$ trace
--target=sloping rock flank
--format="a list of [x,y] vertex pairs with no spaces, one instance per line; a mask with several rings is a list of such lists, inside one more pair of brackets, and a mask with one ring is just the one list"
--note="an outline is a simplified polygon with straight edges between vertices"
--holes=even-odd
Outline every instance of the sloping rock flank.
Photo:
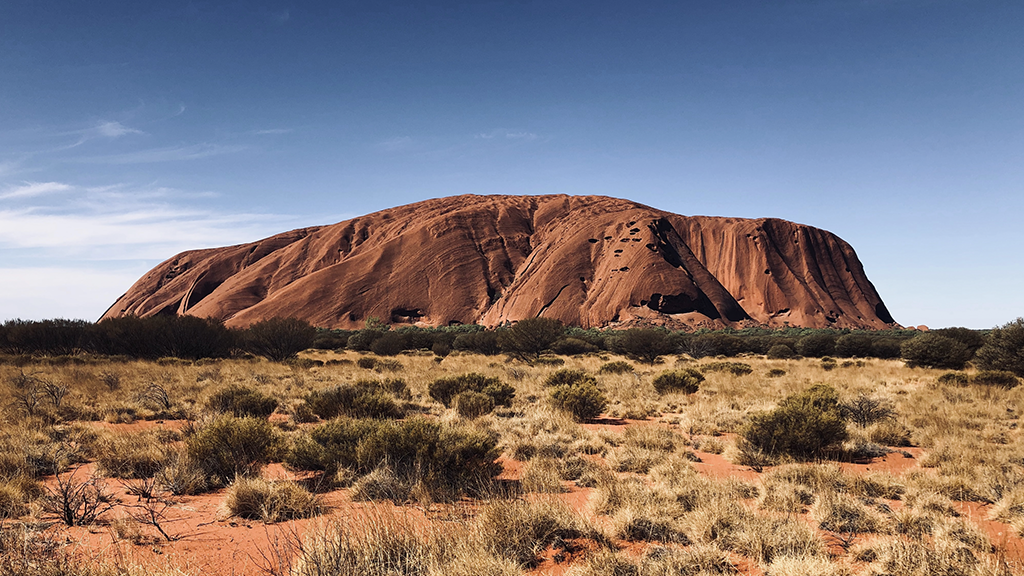
[[538,316],[558,318],[567,324],[588,327],[653,323],[679,328],[757,325],[854,328],[883,328],[894,323],[849,243],[826,231],[777,219],[743,219],[677,215],[625,200],[592,196],[465,196],[424,201],[379,212],[332,225],[298,229],[249,244],[184,252],[160,264],[141,278],[103,316],[185,314],[224,319],[229,326],[243,326],[274,316],[303,318],[320,327],[359,328],[372,316],[390,322],[429,325],[468,323],[492,325]]

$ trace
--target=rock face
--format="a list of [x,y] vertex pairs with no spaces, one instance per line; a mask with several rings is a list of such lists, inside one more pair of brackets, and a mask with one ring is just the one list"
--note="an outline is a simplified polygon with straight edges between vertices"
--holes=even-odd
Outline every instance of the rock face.
[[223,319],[230,326],[242,327],[269,317],[298,317],[324,328],[360,328],[370,316],[389,322],[437,326],[458,323],[493,325],[538,316],[558,318],[567,324],[588,327],[653,323],[675,328],[755,325],[854,328],[883,328],[894,323],[850,245],[827,231],[776,219],[746,219],[675,215],[626,200],[592,196],[465,196],[428,200],[326,226],[298,229],[248,244],[180,253],[147,273],[105,313],[104,318],[128,315],[186,314]]

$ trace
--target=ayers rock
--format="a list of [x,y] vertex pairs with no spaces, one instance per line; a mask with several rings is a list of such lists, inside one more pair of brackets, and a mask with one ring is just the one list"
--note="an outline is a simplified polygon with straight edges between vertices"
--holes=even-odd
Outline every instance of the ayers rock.
[[749,219],[676,215],[626,200],[595,196],[461,196],[427,200],[330,225],[298,229],[248,244],[182,252],[145,274],[103,316],[185,314],[222,319],[230,326],[241,327],[271,317],[298,317],[324,328],[360,328],[370,316],[392,322],[435,326],[462,323],[493,325],[539,316],[557,318],[570,325],[589,327],[659,324],[675,328],[755,325],[854,328],[884,328],[894,323],[849,243],[826,231],[777,219]]

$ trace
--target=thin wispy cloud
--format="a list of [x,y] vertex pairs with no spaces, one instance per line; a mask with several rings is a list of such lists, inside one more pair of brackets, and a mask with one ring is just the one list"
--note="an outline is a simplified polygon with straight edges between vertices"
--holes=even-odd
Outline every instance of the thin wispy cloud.
[[201,143],[192,145],[155,148],[117,154],[84,157],[76,159],[77,162],[103,164],[139,164],[195,160],[236,153],[245,150],[247,146],[237,145],[226,145],[210,143]]
[[28,182],[1,189],[6,194],[16,194],[17,202],[0,203],[0,276],[6,280],[0,287],[0,321],[10,318],[84,317],[95,320],[148,269],[181,251],[245,243],[305,224],[293,216],[217,209],[202,201],[216,195],[206,191],[192,192],[154,185],[135,186],[123,183],[99,186],[80,186],[58,182]]
[[496,129],[490,132],[477,134],[474,138],[487,140],[496,139],[526,141],[530,141],[538,139],[538,135],[532,132],[518,130]]
[[0,193],[0,199],[30,198],[54,193],[67,191],[71,189],[69,185],[57,182],[26,182],[19,185],[9,187]]
[[104,122],[95,127],[95,131],[101,136],[111,138],[116,138],[127,135],[134,134],[143,134],[143,132],[139,130],[125,126],[119,122],[113,121],[109,122]]
[[259,135],[269,135],[284,134],[293,132],[294,130],[290,128],[276,128],[274,129],[266,129],[256,130],[252,132],[252,134]]
[[[294,220],[282,215],[222,211],[194,206],[197,195],[165,188],[135,187],[120,185],[87,188],[52,182],[28,184],[17,189],[21,197],[38,200],[18,207],[0,209],[0,247],[9,258],[32,252],[34,258],[88,258],[104,260],[141,259],[163,259],[183,250],[240,243],[257,239],[278,232]],[[47,193],[75,191],[74,201],[45,202]]]
[[385,140],[378,143],[378,148],[391,152],[405,150],[409,149],[413,144],[413,139],[408,136],[397,136]]

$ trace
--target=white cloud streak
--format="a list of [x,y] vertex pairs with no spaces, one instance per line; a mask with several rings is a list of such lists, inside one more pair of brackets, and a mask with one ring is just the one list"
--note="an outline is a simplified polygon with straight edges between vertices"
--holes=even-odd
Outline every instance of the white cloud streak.
[[0,193],[0,199],[28,198],[46,195],[59,192],[63,192],[71,190],[71,186],[57,182],[26,182],[20,185],[11,187]]
[[101,136],[111,138],[116,138],[127,135],[134,134],[143,134],[143,132],[139,130],[127,127],[116,121],[111,121],[102,123],[95,127],[95,132]]

